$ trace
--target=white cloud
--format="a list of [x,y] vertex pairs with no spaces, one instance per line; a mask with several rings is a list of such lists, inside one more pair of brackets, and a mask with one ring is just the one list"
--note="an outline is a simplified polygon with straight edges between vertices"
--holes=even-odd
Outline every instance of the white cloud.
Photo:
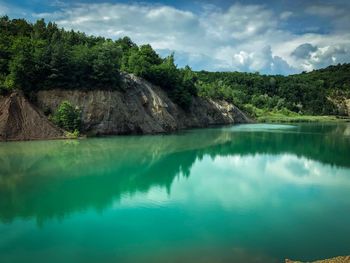
[[[276,14],[271,10],[261,5],[251,5],[235,4],[226,10],[210,5],[203,6],[202,12],[195,13],[174,8],[169,6],[134,3],[135,4],[123,4],[101,3],[89,4],[85,3],[72,5],[68,7],[62,6],[60,10],[52,13],[35,14],[36,17],[43,17],[49,20],[54,20],[60,26],[85,32],[89,34],[100,35],[114,39],[128,35],[138,44],[149,43],[164,55],[168,52],[175,51],[178,63],[182,66],[188,63],[196,69],[220,70],[257,71],[264,73],[281,73],[286,74],[304,70],[309,70],[329,62],[342,61],[349,59],[338,49],[330,48],[327,55],[314,54],[320,60],[324,59],[326,63],[311,61],[311,57],[301,61],[290,54],[301,44],[309,43],[320,48],[330,46],[341,45],[345,51],[350,42],[350,34],[306,34],[298,35],[279,27],[294,14],[290,11],[286,11]],[[318,13],[325,15],[334,11],[326,9]],[[331,52],[336,53],[335,60],[328,60]],[[316,7],[312,7],[306,12],[317,13]]]
[[282,12],[280,15],[280,19],[282,20],[286,20],[293,16],[293,12],[289,11],[284,11],[286,12]]
[[207,14],[200,18],[205,27],[208,34],[219,39],[224,42],[228,42],[230,40],[240,41],[248,39],[257,35],[266,33],[268,30],[277,26],[277,21],[273,18],[273,14],[272,12],[257,5],[249,5],[245,6],[240,4],[234,4],[226,11],[222,11],[222,10]]

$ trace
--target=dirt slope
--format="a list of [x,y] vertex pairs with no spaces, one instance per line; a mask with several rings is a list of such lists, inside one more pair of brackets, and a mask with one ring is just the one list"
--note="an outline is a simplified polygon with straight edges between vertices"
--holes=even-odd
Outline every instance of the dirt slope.
[[27,100],[21,92],[15,92],[8,96],[0,96],[0,141],[7,140],[19,140],[42,139],[50,139],[63,137],[63,131],[52,124],[41,111]]

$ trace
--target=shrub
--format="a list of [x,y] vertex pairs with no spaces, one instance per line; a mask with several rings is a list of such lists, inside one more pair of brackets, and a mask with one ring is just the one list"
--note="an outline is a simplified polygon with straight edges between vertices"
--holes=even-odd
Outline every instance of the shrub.
[[79,137],[80,133],[78,130],[74,130],[73,132],[66,132],[65,134],[66,138],[71,139],[75,139]]
[[254,105],[250,104],[247,104],[243,105],[243,110],[252,117],[257,117],[258,113],[257,114],[257,109]]
[[56,112],[53,117],[53,120],[55,124],[64,129],[70,132],[78,131],[80,130],[81,122],[81,116],[80,118],[81,113],[79,109],[78,108],[74,108],[68,101],[63,101],[58,108]]

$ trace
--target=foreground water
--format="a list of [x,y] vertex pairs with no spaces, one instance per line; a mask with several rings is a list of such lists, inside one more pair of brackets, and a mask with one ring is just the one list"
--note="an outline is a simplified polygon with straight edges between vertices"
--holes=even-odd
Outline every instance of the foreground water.
[[179,134],[160,136],[98,138],[75,141],[45,141],[0,143],[0,262],[242,262],[282,262],[286,258],[308,260],[350,254],[350,124],[263,125],[258,124],[211,129],[187,131]]

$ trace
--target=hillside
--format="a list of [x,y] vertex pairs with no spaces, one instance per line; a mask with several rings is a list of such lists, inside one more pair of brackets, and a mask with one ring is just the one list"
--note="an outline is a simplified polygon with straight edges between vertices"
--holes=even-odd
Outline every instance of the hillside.
[[346,105],[346,100],[350,98],[350,64],[341,64],[334,66],[330,66],[324,69],[289,76],[273,75],[269,76],[256,73],[224,72],[197,72],[198,80],[197,84],[198,90],[200,96],[227,100],[232,102],[251,113],[254,114],[260,109],[267,111],[289,111],[302,114],[317,115],[349,115],[350,112]]

